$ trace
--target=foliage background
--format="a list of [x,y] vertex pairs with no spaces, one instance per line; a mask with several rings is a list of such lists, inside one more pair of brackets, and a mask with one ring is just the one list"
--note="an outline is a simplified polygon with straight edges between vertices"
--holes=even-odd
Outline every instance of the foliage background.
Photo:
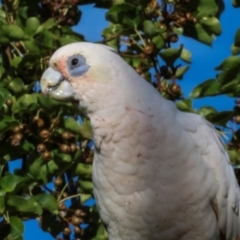
[[[1,174],[0,207],[3,218],[1,224],[2,239],[22,239],[23,226],[22,220],[37,218],[41,223],[44,230],[65,239],[73,238],[76,231],[76,239],[106,239],[105,234],[94,207],[85,207],[81,204],[91,197],[91,163],[92,155],[90,141],[91,133],[86,119],[84,126],[78,117],[80,113],[74,105],[59,103],[35,93],[39,91],[37,82],[47,63],[47,59],[56,48],[69,42],[83,40],[82,36],[71,31],[71,27],[75,24],[74,30],[85,35],[86,40],[99,41],[103,39],[94,30],[99,24],[98,32],[109,25],[104,19],[104,15],[107,9],[98,8],[93,11],[93,5],[83,5],[88,1],[65,1],[65,10],[76,12],[56,24],[55,20],[59,18],[59,12],[52,8],[43,14],[36,11],[36,6],[40,1],[23,1],[19,2],[15,0],[2,2],[8,5],[8,16],[12,14],[13,18],[5,21],[1,18],[7,18],[1,10],[0,35],[2,65],[0,86],[1,108],[1,143],[0,148]],[[178,48],[182,42],[185,48],[192,52],[192,63],[189,70],[184,74],[183,81],[176,81],[182,87],[182,93],[177,92],[172,98],[182,110],[198,112],[217,125],[220,130],[224,130],[230,138],[228,147],[232,160],[235,165],[239,164],[238,153],[239,145],[238,134],[238,118],[239,114],[238,105],[234,103],[239,94],[236,90],[239,82],[239,57],[228,59],[220,70],[223,80],[220,85],[216,85],[216,81],[197,89],[191,97],[197,97],[207,95],[220,95],[210,104],[210,97],[203,100],[194,100],[192,108],[190,99],[186,100],[190,92],[201,82],[207,79],[214,78],[219,71],[214,70],[223,60],[231,55],[230,47],[234,42],[234,36],[239,26],[239,22],[235,20],[239,13],[239,9],[234,9],[229,1],[225,1],[225,10],[221,16],[221,23],[224,33],[214,41],[212,48],[186,37],[179,35],[179,40],[175,43],[171,42],[171,47]],[[13,24],[23,29],[23,34],[16,29],[4,31],[1,24],[6,25]],[[174,83],[172,76],[162,81],[167,90],[171,89]],[[80,222],[90,223],[91,228],[85,231],[81,228]],[[50,156],[44,151],[38,151],[39,143],[44,143]],[[195,4],[210,4],[216,1],[191,1]],[[41,1],[53,6],[59,5],[59,1]],[[155,87],[154,69],[150,68],[151,79]],[[43,130],[47,130],[50,135],[46,138],[40,137]],[[79,11],[78,7],[82,10],[83,15],[79,25],[78,20]],[[160,34],[148,32],[148,40]],[[158,57],[159,66],[157,71],[166,64]],[[233,111],[226,111],[219,113],[207,105],[214,106],[218,111],[235,109]],[[139,66],[139,60],[131,61],[135,68]],[[226,93],[231,94],[235,98],[221,97]],[[73,211],[81,209],[80,215],[75,215]],[[56,184],[56,178],[62,180],[62,184]],[[25,235],[25,239],[32,239],[33,235]],[[66,131],[74,136],[64,137]],[[152,1],[139,1],[144,5]],[[165,97],[169,97],[165,92],[159,89]],[[31,17],[38,17],[39,24],[35,25],[37,20]],[[101,17],[101,22],[96,16],[97,12]],[[177,59],[176,65],[184,63]],[[23,11],[26,6],[32,11]],[[145,77],[149,76],[148,71],[144,71]],[[59,206],[59,202],[65,202],[64,206]],[[79,149],[70,150],[73,145]],[[126,43],[120,50],[125,50]],[[16,131],[16,127],[20,127],[20,131]],[[39,235],[40,239],[47,235]],[[236,137],[231,139],[234,132]],[[74,3],[79,6],[73,8]],[[154,22],[156,18],[149,18]],[[72,194],[77,197],[71,199]],[[192,14],[197,14],[195,9]],[[62,230],[66,235],[61,235]],[[114,1],[117,3],[126,1]],[[9,50],[11,57],[9,62]],[[26,232],[33,230],[28,228]],[[182,96],[186,97],[183,102]],[[13,102],[8,104],[9,99]],[[71,229],[72,235],[68,234]],[[235,4],[240,5],[237,0]],[[68,22],[70,18],[73,22]],[[144,31],[149,29],[149,25]],[[56,123],[52,123],[53,118]],[[96,1],[100,3],[105,1]]]

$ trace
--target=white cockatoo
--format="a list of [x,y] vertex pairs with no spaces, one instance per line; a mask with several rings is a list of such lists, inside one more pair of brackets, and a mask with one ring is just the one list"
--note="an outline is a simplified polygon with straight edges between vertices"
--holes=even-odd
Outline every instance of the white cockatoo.
[[173,102],[166,100],[145,80],[141,77],[112,49],[104,45],[82,42],[67,45],[57,50],[50,59],[49,67],[44,73],[41,79],[41,86],[42,92],[55,98],[68,101],[77,100],[80,108],[84,108],[91,122],[95,147],[93,171],[94,194],[101,218],[107,228],[108,235],[110,240],[237,240],[240,236],[240,211],[239,207],[240,195],[239,188],[227,153],[218,134],[212,125],[199,115],[179,111]]

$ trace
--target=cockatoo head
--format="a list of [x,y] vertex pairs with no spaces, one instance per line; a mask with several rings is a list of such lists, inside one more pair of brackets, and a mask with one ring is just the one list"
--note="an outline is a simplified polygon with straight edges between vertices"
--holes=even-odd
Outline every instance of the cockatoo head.
[[[82,42],[79,43],[73,43],[60,48],[52,56],[49,63],[49,67],[42,76],[41,81],[41,89],[43,93],[51,96],[56,99],[69,101],[72,100],[76,100],[80,102],[80,106],[85,108],[89,111],[93,111],[110,104],[109,99],[113,99],[111,95],[116,99],[117,94],[120,98],[119,89],[122,85],[126,72],[121,70],[131,71],[135,75],[135,71],[125,63],[123,59],[121,59],[113,49],[104,45]],[[116,104],[113,101],[112,104]]]

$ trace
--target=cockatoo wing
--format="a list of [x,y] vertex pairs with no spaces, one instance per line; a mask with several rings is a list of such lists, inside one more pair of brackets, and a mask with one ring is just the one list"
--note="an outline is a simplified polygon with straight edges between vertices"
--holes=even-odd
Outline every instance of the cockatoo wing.
[[[179,113],[178,118],[179,122],[192,138],[197,150],[201,154],[205,164],[211,168],[216,179],[215,184],[218,189],[215,197],[210,201],[216,213],[219,228],[224,236],[224,239],[229,239],[236,240],[240,233],[240,219],[239,208],[240,196],[239,187],[234,174],[233,168],[230,162],[229,157],[225,149],[220,136],[212,124],[208,122],[202,117],[195,114],[187,113]],[[206,182],[207,185],[214,184]]]

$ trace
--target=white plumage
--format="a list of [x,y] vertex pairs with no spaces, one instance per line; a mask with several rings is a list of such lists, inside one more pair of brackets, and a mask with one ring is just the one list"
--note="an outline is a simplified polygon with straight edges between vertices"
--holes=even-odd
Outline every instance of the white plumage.
[[94,192],[101,218],[106,225],[110,240],[236,240],[240,237],[239,188],[228,156],[220,139],[213,126],[200,116],[195,114],[179,112],[173,103],[162,98],[158,92],[129,66],[111,49],[102,45],[87,43],[74,43],[61,48],[55,52],[51,59],[49,68],[43,75],[41,82],[42,91],[58,99],[74,99],[79,101],[80,107],[85,108],[91,122],[95,147],[93,170]]

